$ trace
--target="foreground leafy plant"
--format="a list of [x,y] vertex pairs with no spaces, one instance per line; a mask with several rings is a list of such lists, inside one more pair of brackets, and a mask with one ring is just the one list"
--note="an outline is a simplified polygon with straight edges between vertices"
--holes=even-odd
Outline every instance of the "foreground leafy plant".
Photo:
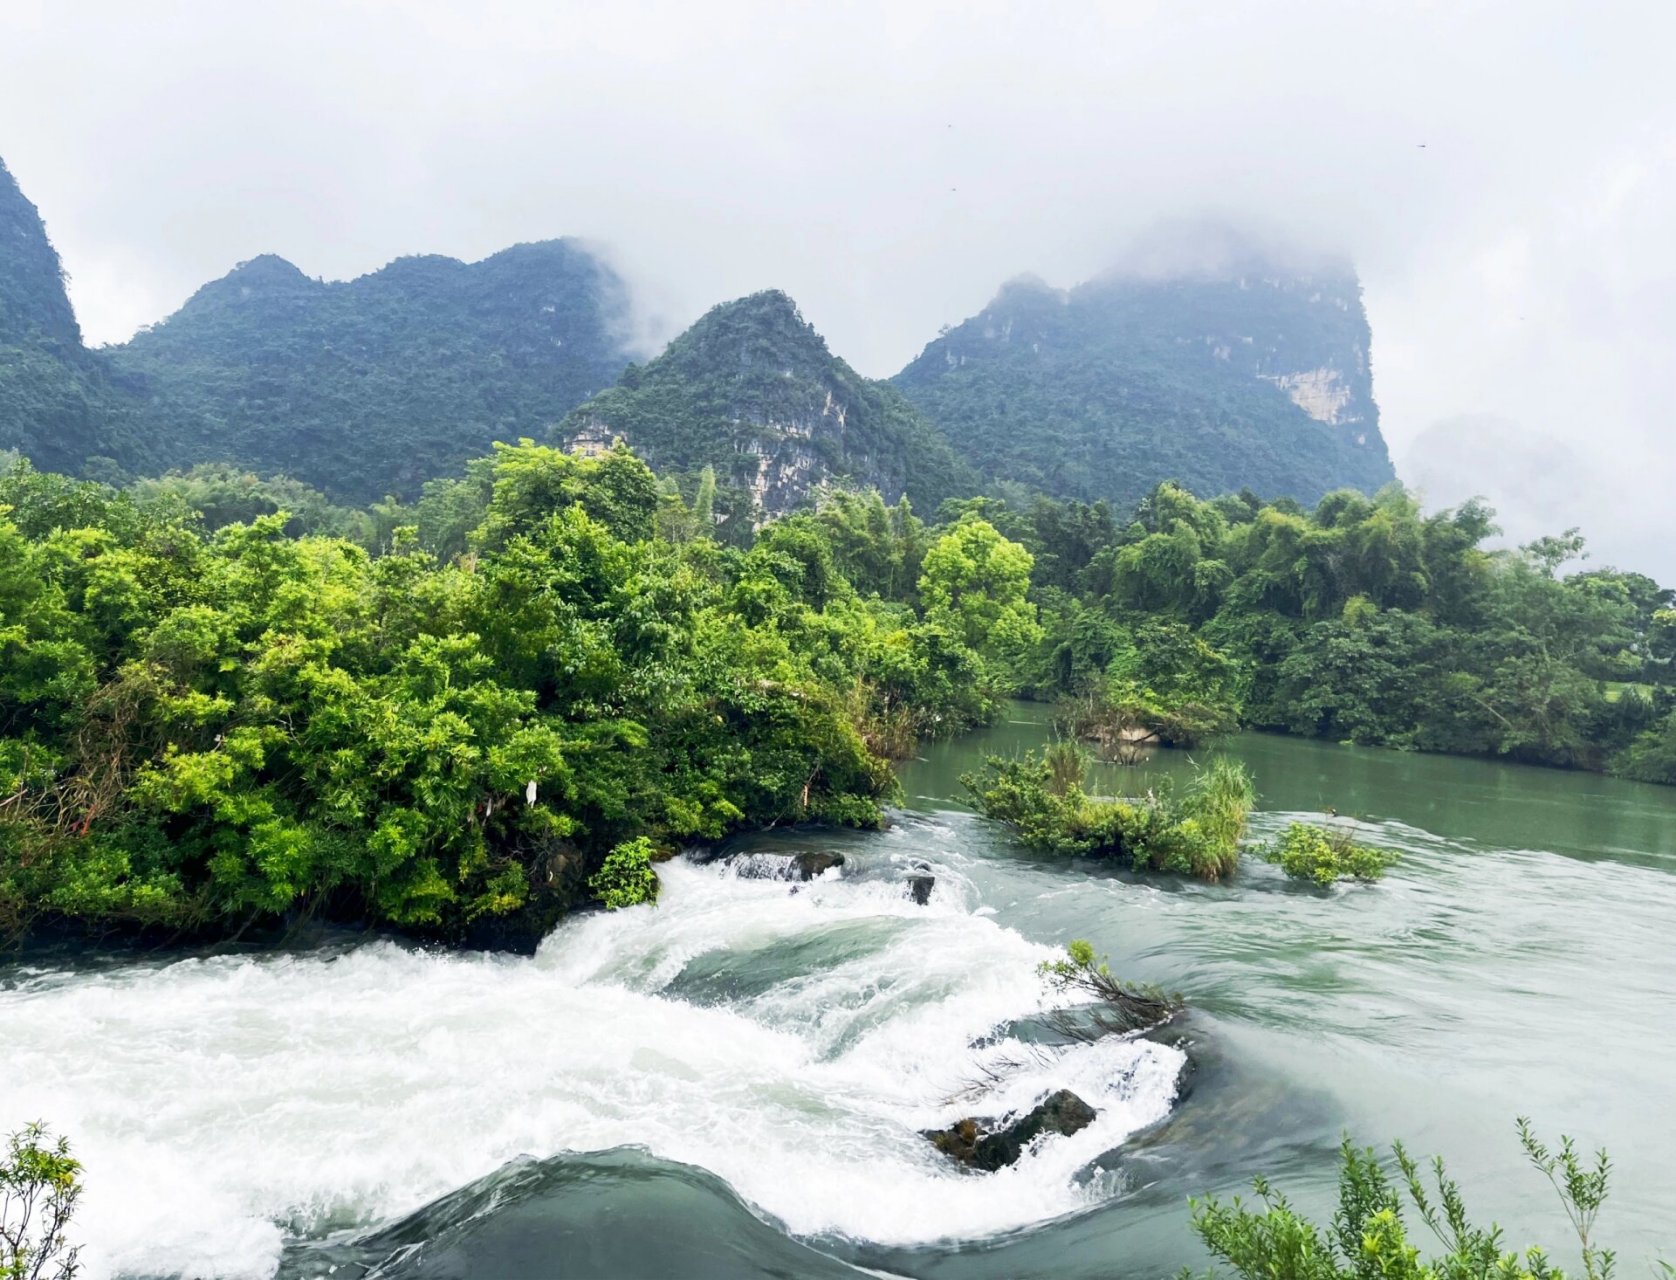
[[[1428,1187],[1419,1165],[1398,1142],[1393,1147],[1397,1178],[1389,1174],[1370,1148],[1357,1150],[1346,1137],[1341,1147],[1338,1208],[1326,1230],[1303,1217],[1263,1177],[1253,1181],[1262,1209],[1249,1207],[1236,1197],[1227,1205],[1212,1197],[1190,1201],[1193,1228],[1210,1251],[1246,1280],[1541,1280],[1565,1280],[1567,1273],[1551,1264],[1545,1251],[1532,1245],[1520,1253],[1505,1248],[1500,1227],[1475,1225],[1469,1218],[1459,1186],[1448,1177],[1441,1157],[1430,1161],[1433,1186]],[[1518,1134],[1527,1159],[1553,1185],[1580,1245],[1584,1280],[1610,1280],[1615,1254],[1600,1247],[1594,1236],[1595,1219],[1608,1194],[1611,1165],[1604,1149],[1589,1163],[1566,1136],[1556,1152],[1538,1140],[1526,1119],[1518,1119]],[[1408,1238],[1403,1192],[1422,1223],[1442,1245],[1445,1252],[1425,1262]]]
[[65,1232],[81,1194],[81,1164],[70,1155],[66,1139],[53,1139],[45,1126],[35,1122],[9,1136],[4,1161],[0,1163],[0,1280],[71,1280],[77,1274],[79,1247],[69,1246]]
[[1396,853],[1356,843],[1349,828],[1327,829],[1313,824],[1291,823],[1277,840],[1265,846],[1262,852],[1266,861],[1280,866],[1289,877],[1327,886],[1342,880],[1376,882],[1397,859]]

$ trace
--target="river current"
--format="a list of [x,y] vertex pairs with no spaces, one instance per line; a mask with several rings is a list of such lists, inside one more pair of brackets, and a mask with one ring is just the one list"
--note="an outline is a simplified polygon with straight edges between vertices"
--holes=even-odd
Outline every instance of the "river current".
[[[437,952],[349,935],[266,955],[40,958],[0,970],[0,1126],[43,1117],[72,1139],[89,1172],[78,1227],[90,1276],[688,1276],[1156,1277],[1205,1262],[1185,1225],[1188,1195],[1237,1191],[1262,1171],[1308,1209],[1326,1207],[1339,1135],[1446,1155],[1475,1212],[1569,1256],[1547,1188],[1519,1163],[1514,1116],[1613,1151],[1617,1189],[1599,1225],[1628,1276],[1676,1250],[1676,998],[1676,791],[1588,776],[1244,735],[1230,749],[1252,767],[1261,795],[1256,836],[1332,806],[1403,859],[1380,886],[1303,890],[1252,857],[1229,886],[1138,879],[1096,863],[1036,859],[958,804],[958,774],[983,757],[1045,740],[1043,709],[1021,705],[996,729],[935,748],[903,769],[906,809],[885,833],[782,832],[740,842],[730,863],[667,863],[659,905],[568,921],[530,958]],[[1088,937],[1122,975],[1182,991],[1193,1011],[1160,1039],[1065,1045],[1035,1033],[1040,1015],[1063,1002],[1034,972],[1072,937]],[[1065,1086],[1099,1110],[1088,1130],[1042,1143],[1013,1168],[981,1176],[957,1170],[919,1134],[962,1116],[1003,1114]],[[764,874],[801,850],[843,852],[845,866],[805,885]],[[1192,766],[1177,753],[1099,780],[1116,791]],[[928,869],[937,880],[928,905],[914,904],[907,879]]]

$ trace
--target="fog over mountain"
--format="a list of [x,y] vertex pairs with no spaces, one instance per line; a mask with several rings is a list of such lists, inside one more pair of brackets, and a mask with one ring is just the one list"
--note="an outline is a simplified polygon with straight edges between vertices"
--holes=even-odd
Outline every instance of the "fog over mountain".
[[656,346],[720,300],[778,287],[863,375],[889,376],[913,358],[937,329],[982,311],[999,282],[1027,270],[1062,288],[1144,259],[1149,227],[1206,213],[1357,264],[1372,327],[1374,391],[1399,472],[1413,479],[1457,471],[1435,442],[1470,440],[1486,414],[1505,424],[1473,455],[1477,484],[1516,499],[1530,448],[1556,440],[1597,472],[1560,517],[1591,534],[1599,559],[1669,574],[1676,523],[1664,504],[1676,387],[1662,370],[1676,327],[1676,101],[1666,71],[1676,12],[1658,3],[1612,3],[1583,13],[1561,3],[1108,5],[1038,11],[977,4],[808,6],[297,3],[264,11],[185,0],[163,8],[16,0],[0,8],[0,146],[63,253],[82,330],[94,341],[121,341],[242,260],[277,252],[314,277],[350,279],[413,251],[477,260],[512,243],[575,235],[606,243],[639,293],[646,346]]

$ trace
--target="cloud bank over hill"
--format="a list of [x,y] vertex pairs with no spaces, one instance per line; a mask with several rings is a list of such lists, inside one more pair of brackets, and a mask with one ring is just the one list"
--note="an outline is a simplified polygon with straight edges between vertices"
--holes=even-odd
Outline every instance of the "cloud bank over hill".
[[1666,75],[1676,10],[1649,1],[1582,14],[1557,2],[1438,6],[1277,2],[1215,6],[851,5],[600,6],[299,3],[265,11],[186,0],[161,13],[99,0],[73,9],[25,0],[0,11],[0,106],[9,163],[43,211],[72,276],[72,297],[91,340],[120,341],[244,259],[270,250],[327,279],[354,278],[406,252],[442,252],[473,261],[512,243],[576,234],[609,243],[639,290],[648,331],[668,337],[718,301],[768,287],[787,289],[829,341],[872,377],[899,370],[940,327],[981,311],[999,281],[1028,270],[1063,288],[1102,273],[1157,220],[1210,212],[1354,260],[1365,282],[1381,418],[1400,466],[1436,422],[1485,413],[1569,445],[1605,474],[1609,501],[1587,497],[1571,516],[1626,565],[1655,569],[1676,528],[1661,507],[1676,387],[1662,370],[1676,324],[1676,97]]

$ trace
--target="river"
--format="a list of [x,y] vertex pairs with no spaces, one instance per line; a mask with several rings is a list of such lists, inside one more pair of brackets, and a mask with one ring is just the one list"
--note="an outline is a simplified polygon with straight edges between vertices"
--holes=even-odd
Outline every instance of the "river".
[[[995,729],[931,749],[902,770],[907,807],[885,833],[777,832],[740,842],[733,864],[668,863],[659,906],[581,917],[560,927],[533,958],[452,954],[344,935],[287,953],[19,963],[0,971],[0,1125],[41,1117],[71,1137],[89,1172],[78,1227],[90,1276],[285,1276],[837,1277],[876,1274],[969,1280],[1161,1277],[1206,1261],[1185,1227],[1189,1194],[1238,1191],[1263,1171],[1305,1208],[1325,1210],[1339,1134],[1446,1156],[1475,1213],[1572,1256],[1549,1191],[1520,1161],[1514,1116],[1612,1150],[1617,1188],[1599,1225],[1627,1277],[1676,1252],[1676,998],[1676,791],[1577,774],[1245,735],[1228,748],[1252,767],[1261,796],[1256,835],[1332,806],[1403,859],[1381,885],[1304,890],[1252,857],[1227,886],[1138,879],[1100,864],[1033,858],[959,804],[959,772],[1047,737],[1044,709],[1021,704]],[[1033,969],[1074,936],[1090,938],[1121,974],[1181,990],[1193,1008],[1178,1037],[1044,1048],[1017,1029],[1055,1003]],[[1097,1123],[994,1175],[963,1174],[928,1146],[917,1130],[1023,1105],[1063,1085],[1098,1107]],[[843,851],[847,865],[807,885],[752,874],[805,849]],[[1174,752],[1135,770],[1102,770],[1101,787],[1128,790],[1192,764]],[[928,905],[914,905],[905,882],[925,863],[938,880]],[[1193,1060],[1192,1090],[1173,1097],[1184,1053]]]

